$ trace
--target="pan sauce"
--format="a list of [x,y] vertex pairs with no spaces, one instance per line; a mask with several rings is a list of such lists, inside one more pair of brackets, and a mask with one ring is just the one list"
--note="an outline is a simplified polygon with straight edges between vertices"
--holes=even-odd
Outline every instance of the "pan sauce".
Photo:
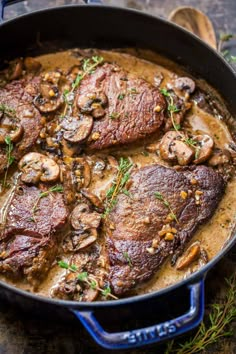
[[[207,252],[209,259],[212,259],[222,248],[231,235],[235,224],[236,179],[234,175],[228,183],[225,195],[219,205],[217,210],[211,220],[197,231],[190,243],[191,244],[196,240],[200,241],[202,246]],[[103,56],[105,61],[115,62],[125,69],[143,78],[154,85],[156,75],[161,73],[164,77],[160,87],[166,87],[171,78],[177,75],[183,76],[184,72],[179,68],[167,60],[153,53],[149,52],[129,50],[128,54],[123,52],[105,51],[96,51],[96,54]],[[232,139],[227,126],[221,117],[213,116],[194,105],[185,118],[188,123],[188,128],[193,132],[199,132],[209,134],[214,140],[215,146],[223,149],[232,142]],[[138,294],[145,293],[160,289],[179,281],[187,276],[199,268],[200,264],[197,261],[190,265],[187,269],[179,271],[170,265],[170,260],[167,260],[154,277],[136,290]],[[154,144],[159,140],[155,136],[150,139],[123,147],[109,149],[109,153],[116,157],[125,156],[130,157],[133,163],[139,167],[156,163],[168,166],[168,163],[163,161],[155,152],[148,151],[148,157],[145,153],[147,145]],[[13,284],[18,287],[46,296],[50,296],[52,290],[62,278],[66,272],[55,264],[50,271],[47,277],[36,290],[31,287],[23,281],[18,282],[7,279],[1,275],[1,279]],[[67,70],[78,62],[73,50],[52,54],[39,56],[38,59],[42,65],[45,71],[59,68],[63,70]],[[104,194],[109,184],[115,176],[110,172],[101,180],[94,175],[88,189],[99,195]],[[213,95],[219,96],[207,84],[199,80],[198,85],[207,89]],[[107,151],[94,153],[101,157],[106,156]],[[2,206],[6,198],[6,193],[0,200]],[[103,242],[102,235],[99,235],[99,242]]]

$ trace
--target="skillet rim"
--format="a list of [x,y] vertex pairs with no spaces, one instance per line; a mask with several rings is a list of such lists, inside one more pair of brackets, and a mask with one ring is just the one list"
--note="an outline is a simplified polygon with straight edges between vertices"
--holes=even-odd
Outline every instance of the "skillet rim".
[[[165,288],[148,293],[139,295],[137,295],[112,301],[106,301],[85,302],[83,301],[79,302],[68,300],[55,299],[26,291],[0,280],[0,286],[20,296],[26,297],[39,303],[45,303],[48,305],[54,305],[72,310],[90,310],[100,308],[117,307],[117,306],[133,304],[140,301],[147,301],[172,292],[178,288],[187,287],[189,284],[197,282],[204,278],[209,270],[222,258],[223,258],[236,243],[236,224],[232,231],[231,236],[218,254],[205,265],[185,279],[182,280]],[[2,27],[5,27],[12,23],[19,21],[22,19],[36,15],[42,15],[47,12],[63,11],[67,8],[71,9],[86,8],[93,8],[106,11],[126,12],[137,16],[144,17],[148,20],[153,21],[157,21],[167,26],[171,27],[175,30],[183,33],[193,40],[216,56],[235,79],[236,84],[236,72],[230,64],[214,49],[195,35],[178,25],[156,15],[152,15],[148,13],[133,9],[101,4],[100,5],[90,4],[72,4],[46,8],[26,13],[14,18],[6,20],[2,23],[0,23],[0,32]],[[227,100],[225,100],[227,105]]]

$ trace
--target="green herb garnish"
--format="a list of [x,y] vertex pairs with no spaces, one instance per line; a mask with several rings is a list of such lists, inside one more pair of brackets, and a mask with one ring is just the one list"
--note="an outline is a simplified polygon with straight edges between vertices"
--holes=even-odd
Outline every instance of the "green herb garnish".
[[79,273],[78,268],[76,265],[71,265],[64,261],[59,261],[58,264],[61,268],[66,269],[73,273],[76,273],[77,279],[80,282],[87,284],[91,289],[98,290],[103,296],[108,297],[115,299],[118,299],[115,295],[111,294],[111,290],[109,286],[103,288],[99,287],[98,281],[91,275],[86,272],[83,272]]
[[132,262],[128,253],[129,252],[123,252],[123,255],[127,263],[128,263],[131,269],[132,266]]
[[43,198],[48,196],[49,194],[57,192],[62,193],[63,191],[63,187],[60,185],[56,185],[43,192],[40,192],[38,197],[32,209],[33,216],[34,222],[35,220],[35,213],[36,213],[38,209],[37,209],[39,201]]
[[123,100],[125,96],[125,94],[119,94],[118,97],[119,100]]
[[95,68],[99,65],[104,61],[103,57],[99,56],[93,56],[92,58],[84,59],[83,62],[82,66],[83,70],[83,74],[79,73],[73,83],[72,82],[71,90],[65,90],[63,94],[63,96],[65,104],[65,108],[62,116],[63,118],[66,114],[68,107],[72,105],[73,101],[70,96],[72,96],[73,93],[75,89],[79,86],[81,82],[85,77],[87,75],[89,75],[93,73]]
[[9,169],[10,165],[11,166],[15,159],[12,155],[12,152],[14,147],[10,136],[6,136],[5,139],[6,146],[7,164],[5,172],[4,177],[2,184],[2,187],[5,188],[6,186],[7,177]]
[[178,220],[177,217],[173,211],[170,204],[166,198],[165,200],[165,197],[159,192],[154,192],[155,197],[161,201],[162,201],[163,205],[168,208],[170,212],[173,219],[175,219],[175,220],[178,224]]
[[118,171],[117,175],[113,181],[112,185],[109,189],[106,194],[106,199],[105,203],[106,207],[103,217],[106,217],[117,203],[117,195],[122,192],[127,195],[127,191],[129,193],[125,187],[126,184],[130,177],[130,173],[129,172],[131,168],[133,165],[128,158],[125,158],[121,157],[119,162]]
[[217,304],[219,303],[212,304],[209,306],[209,310],[205,317],[204,321],[200,325],[198,330],[195,335],[185,342],[180,344],[175,340],[170,341],[166,349],[165,354],[193,354],[201,352],[207,348],[210,345],[225,337],[232,336],[234,332],[229,330],[228,327],[236,318],[236,275],[234,275],[228,279],[225,279],[228,288],[225,300],[223,303]]
[[0,104],[0,112],[2,112],[11,117],[14,116],[15,116],[16,112],[15,109],[12,108],[4,104]]
[[159,91],[167,98],[167,101],[168,105],[167,109],[170,115],[171,121],[174,128],[177,132],[181,129],[181,126],[175,122],[174,115],[174,113],[176,113],[180,111],[180,110],[174,103],[173,95],[165,88],[164,88]]
[[113,113],[109,114],[109,118],[114,119],[118,119],[120,117],[120,113],[116,112],[111,112]]

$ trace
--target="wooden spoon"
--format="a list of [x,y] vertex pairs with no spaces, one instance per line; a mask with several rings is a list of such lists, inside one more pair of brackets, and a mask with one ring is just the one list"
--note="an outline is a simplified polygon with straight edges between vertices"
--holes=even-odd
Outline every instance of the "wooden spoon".
[[168,17],[169,20],[183,27],[196,35],[206,42],[215,49],[217,49],[216,37],[213,25],[210,19],[202,12],[194,8],[190,7],[179,7],[172,11]]

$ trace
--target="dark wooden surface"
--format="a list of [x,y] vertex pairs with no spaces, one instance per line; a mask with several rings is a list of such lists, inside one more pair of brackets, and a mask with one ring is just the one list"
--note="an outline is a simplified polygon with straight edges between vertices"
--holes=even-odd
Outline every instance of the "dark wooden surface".
[[[78,324],[66,324],[61,321],[54,322],[48,321],[47,317],[40,319],[35,317],[34,313],[24,314],[17,310],[7,303],[0,303],[0,354],[6,353],[9,354],[42,354],[46,353],[81,354],[97,353],[98,354],[108,353],[108,351],[98,347],[91,339],[84,329]],[[104,0],[104,3],[131,7],[164,17],[166,17],[175,7],[187,5],[197,7],[208,15],[213,22],[217,35],[221,32],[230,33],[236,33],[236,0],[125,0]],[[236,253],[236,246],[231,253],[221,261],[209,278],[208,281],[210,292],[219,298],[223,298],[224,292],[222,284],[226,273],[235,272],[236,261],[235,257]],[[70,0],[39,0],[41,1],[32,0],[20,3],[10,7],[6,11],[6,17],[9,18],[34,9],[51,6],[74,3],[79,3],[82,1]],[[223,354],[232,354],[236,353],[236,322],[233,324],[234,336],[226,340],[222,340],[216,345],[208,349],[205,353]],[[160,354],[164,353],[164,346],[155,346],[148,349],[141,349],[132,351],[132,354]],[[236,55],[236,44],[233,40],[230,45],[230,50]],[[128,351],[120,351],[116,354],[128,353]]]

